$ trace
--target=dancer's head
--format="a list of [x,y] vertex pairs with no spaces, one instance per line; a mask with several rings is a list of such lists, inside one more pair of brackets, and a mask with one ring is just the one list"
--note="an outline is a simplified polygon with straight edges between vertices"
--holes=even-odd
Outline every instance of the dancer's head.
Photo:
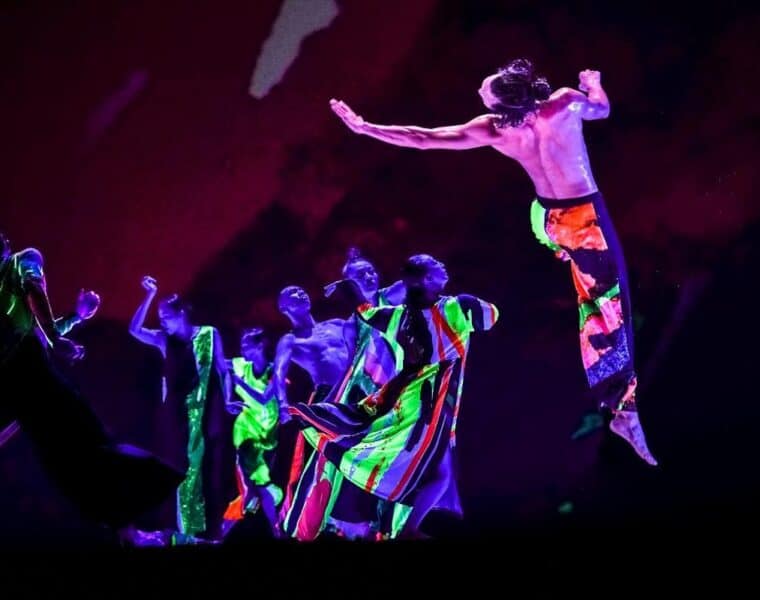
[[309,314],[311,307],[310,298],[303,288],[296,286],[288,286],[281,291],[278,300],[278,307],[281,313],[292,318],[296,318],[303,317]]
[[436,300],[444,289],[448,281],[448,275],[444,264],[427,254],[419,254],[409,258],[404,265],[402,272],[402,277],[407,290],[407,303],[430,303]]
[[190,326],[190,305],[185,302],[177,293],[161,300],[158,306],[158,313],[161,328],[168,334],[172,335]]
[[242,332],[240,346],[241,354],[246,360],[253,361],[264,359],[265,356],[266,342],[263,329],[257,327],[246,329]]
[[11,253],[11,249],[10,242],[6,236],[0,231],[0,260],[4,260],[10,257]]
[[539,102],[547,99],[551,93],[551,89],[546,79],[535,74],[534,66],[530,60],[522,58],[513,60],[495,74],[489,76],[484,79],[479,90],[479,94],[487,108],[501,116],[500,126],[520,126],[528,114],[536,110]]
[[342,271],[343,276],[348,279],[355,281],[360,288],[366,299],[371,299],[378,290],[379,284],[379,276],[373,264],[361,256],[360,251],[356,248],[349,248],[347,255],[347,259]]

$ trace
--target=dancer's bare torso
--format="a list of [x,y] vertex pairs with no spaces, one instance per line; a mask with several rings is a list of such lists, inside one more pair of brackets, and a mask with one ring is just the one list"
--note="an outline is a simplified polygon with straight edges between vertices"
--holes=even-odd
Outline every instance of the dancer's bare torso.
[[546,100],[539,103],[535,112],[528,113],[519,126],[500,125],[501,116],[496,114],[483,114],[464,124],[431,128],[414,126],[380,125],[366,122],[342,101],[331,100],[332,109],[352,131],[395,145],[420,149],[438,149],[461,150],[489,146],[520,163],[532,180],[537,194],[546,198],[565,199],[585,196],[598,190],[592,174],[583,135],[583,121],[604,118],[609,114],[609,104],[598,81],[598,73],[586,71],[580,75],[593,89],[596,100],[573,88],[562,88],[556,91]]
[[307,336],[300,337],[293,333],[287,334],[283,340],[290,350],[291,360],[306,371],[312,379],[314,385],[334,385],[344,373],[348,365],[349,355],[347,346],[343,336],[343,332],[345,321],[341,319],[333,319],[316,323]]
[[479,118],[489,122],[494,134],[491,145],[496,150],[520,163],[532,180],[537,194],[542,197],[561,199],[581,197],[597,191],[597,186],[592,174],[582,129],[583,125],[581,113],[585,96],[576,90],[561,88],[552,94],[550,98],[542,103],[536,113],[527,116],[524,123],[517,127],[496,127],[497,115],[484,115]]

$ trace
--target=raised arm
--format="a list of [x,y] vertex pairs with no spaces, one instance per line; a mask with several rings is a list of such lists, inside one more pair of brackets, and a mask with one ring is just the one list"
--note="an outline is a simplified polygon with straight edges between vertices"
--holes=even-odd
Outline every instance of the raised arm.
[[332,109],[354,133],[363,134],[393,145],[419,149],[441,149],[462,150],[492,145],[500,139],[500,135],[495,126],[496,115],[481,115],[464,124],[432,128],[425,128],[414,126],[380,125],[367,122],[343,102],[334,99],[329,102]]
[[367,300],[364,296],[358,284],[353,280],[347,278],[335,281],[325,286],[324,289],[325,297],[337,296],[343,298],[346,302],[355,307],[365,304]]
[[[287,413],[287,374],[292,356],[292,349],[294,337],[293,334],[287,334],[282,337],[278,343],[275,354],[272,379],[270,385],[277,399],[280,409],[280,416],[281,424],[291,419]],[[270,396],[269,392],[264,395]]]
[[579,89],[587,93],[587,95],[579,94],[580,110],[581,117],[585,120],[590,120],[603,119],[608,117],[610,112],[610,105],[609,100],[601,84],[601,75],[599,71],[591,70],[584,70],[579,75]]
[[162,331],[145,328],[144,323],[151,304],[157,293],[157,284],[155,279],[149,276],[145,276],[142,281],[142,286],[146,291],[146,295],[134,314],[130,323],[129,330],[130,334],[141,342],[157,347],[165,354],[166,349],[166,336]]
[[82,288],[79,293],[74,311],[69,315],[56,319],[55,324],[56,329],[60,335],[66,335],[75,327],[94,316],[100,305],[100,298],[98,294],[93,291],[86,291]]

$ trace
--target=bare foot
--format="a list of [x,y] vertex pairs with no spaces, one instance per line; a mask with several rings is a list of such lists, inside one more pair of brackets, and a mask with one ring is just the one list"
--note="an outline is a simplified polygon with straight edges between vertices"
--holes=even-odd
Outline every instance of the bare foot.
[[618,435],[631,445],[638,455],[646,462],[651,465],[656,466],[658,462],[651,453],[648,448],[644,434],[636,411],[619,411],[610,423],[610,430],[614,433]]

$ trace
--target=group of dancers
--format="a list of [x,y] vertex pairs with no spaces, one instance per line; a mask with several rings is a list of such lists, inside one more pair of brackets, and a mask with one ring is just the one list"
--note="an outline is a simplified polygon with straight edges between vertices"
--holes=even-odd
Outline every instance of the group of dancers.
[[[130,334],[163,355],[164,381],[156,455],[113,441],[85,402],[60,375],[52,357],[80,359],[84,351],[65,334],[97,311],[98,295],[82,291],[73,316],[56,320],[48,302],[41,253],[31,248],[14,254],[4,236],[0,275],[0,383],[3,389],[0,446],[19,428],[27,432],[51,478],[73,499],[86,516],[113,526],[127,540],[140,546],[221,542],[239,520],[261,509],[274,535],[310,542],[327,530],[350,539],[420,538],[425,517],[434,509],[462,514],[456,482],[456,430],[471,333],[489,330],[499,319],[495,305],[467,294],[445,295],[448,276],[444,263],[424,253],[406,259],[398,282],[382,288],[374,264],[352,248],[339,279],[325,287],[326,296],[339,296],[353,307],[352,314],[319,322],[312,316],[310,297],[300,286],[288,286],[279,293],[278,308],[292,326],[278,342],[271,362],[267,354],[267,337],[261,328],[245,329],[240,336],[240,355],[227,361],[217,329],[194,324],[186,302],[175,294],[158,302],[159,329],[143,326],[158,291],[156,279],[144,277],[145,297],[130,322]],[[395,145],[420,149],[465,149],[488,146],[517,161],[532,179],[536,192],[529,215],[536,238],[569,265],[578,298],[581,357],[591,392],[614,433],[626,440],[643,460],[656,466],[638,419],[630,300],[623,252],[592,174],[582,131],[583,121],[606,118],[611,110],[598,71],[581,71],[579,89],[553,89],[527,59],[516,59],[483,81],[479,93],[489,112],[461,125],[433,128],[376,125],[363,120],[342,101],[331,100],[331,108],[352,131]],[[278,428],[289,421],[298,429],[289,476],[281,487],[271,480],[271,460],[278,443]],[[290,398],[288,370],[295,363],[312,379],[309,399]],[[151,508],[162,525],[150,530],[134,525]]]

